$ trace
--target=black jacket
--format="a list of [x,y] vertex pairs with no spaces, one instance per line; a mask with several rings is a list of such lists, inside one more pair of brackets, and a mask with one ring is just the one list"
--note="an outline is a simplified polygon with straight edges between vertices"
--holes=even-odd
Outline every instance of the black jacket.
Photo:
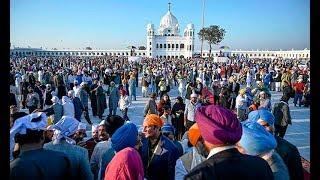
[[197,179],[202,180],[210,180],[214,179],[227,180],[241,179],[250,180],[270,180],[274,179],[271,169],[266,161],[259,157],[241,154],[237,149],[234,148],[222,151],[212,156],[207,160],[206,160],[191,170],[191,172],[185,176],[185,180],[193,180]]
[[304,179],[302,163],[301,162],[301,158],[298,150],[294,145],[282,138],[278,136],[275,136],[277,143],[276,152],[280,155],[287,167],[289,172],[290,178],[292,180],[302,180]]

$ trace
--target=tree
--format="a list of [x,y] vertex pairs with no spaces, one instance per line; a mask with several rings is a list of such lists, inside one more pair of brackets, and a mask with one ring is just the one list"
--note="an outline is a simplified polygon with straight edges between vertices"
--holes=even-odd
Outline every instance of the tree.
[[212,45],[216,45],[220,43],[224,38],[225,33],[226,33],[225,29],[218,27],[220,26],[214,25],[212,25],[209,27],[201,29],[199,33],[198,34],[201,41],[202,39],[200,38],[202,38],[208,42],[209,46],[209,59],[211,56]]
[[92,48],[91,47],[87,47],[84,49],[88,50],[92,50]]
[[146,50],[146,47],[144,46],[140,46],[139,45],[138,50]]

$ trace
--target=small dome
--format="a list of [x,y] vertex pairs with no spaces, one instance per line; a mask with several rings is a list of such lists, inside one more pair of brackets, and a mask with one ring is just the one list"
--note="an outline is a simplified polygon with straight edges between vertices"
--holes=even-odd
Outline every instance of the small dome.
[[154,29],[154,25],[152,24],[148,24],[147,27],[147,29]]
[[190,24],[187,25],[187,29],[194,29],[194,25],[190,23]]

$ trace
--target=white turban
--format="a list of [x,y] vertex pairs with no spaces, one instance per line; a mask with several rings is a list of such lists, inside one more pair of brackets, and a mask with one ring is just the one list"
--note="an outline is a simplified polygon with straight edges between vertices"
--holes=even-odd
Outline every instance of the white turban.
[[62,96],[62,104],[64,104],[68,102],[70,102],[72,101],[68,98],[70,97],[64,96]]
[[93,133],[96,129],[97,131],[97,128],[100,126],[97,124],[93,124],[92,127],[92,131]]
[[79,122],[78,129],[79,130],[86,130],[86,124],[84,123]]
[[62,138],[65,138],[67,142],[71,144],[75,144],[75,141],[68,137],[74,134],[75,134],[78,129],[79,123],[79,121],[72,117],[67,116],[63,116],[54,126],[53,128],[55,129],[54,136],[54,144],[55,144],[59,143]]
[[[47,116],[42,112],[36,112],[17,119],[14,123],[13,127],[10,130],[10,136],[14,137],[16,133],[22,134],[26,134],[26,129],[37,130],[45,130],[47,126]],[[39,120],[35,121],[35,119],[38,119],[39,117]]]

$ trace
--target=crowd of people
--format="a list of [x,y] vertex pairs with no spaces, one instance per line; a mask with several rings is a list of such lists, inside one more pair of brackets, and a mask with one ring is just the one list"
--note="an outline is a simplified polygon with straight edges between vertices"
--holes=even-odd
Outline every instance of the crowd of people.
[[[308,66],[304,68],[299,67],[299,60],[267,59],[231,59],[226,63],[216,63],[209,59],[196,58],[184,59],[166,59],[144,58],[139,62],[131,62],[125,57],[40,57],[30,56],[28,57],[11,57],[10,96],[10,157],[11,179],[17,179],[35,177],[46,177],[92,179],[210,179],[218,178],[227,179],[303,179],[302,167],[299,152],[295,146],[284,139],[287,127],[291,122],[289,99],[293,98],[294,106],[310,106],[310,71]],[[144,108],[142,125],[131,123],[128,111],[135,111],[133,102],[137,100],[137,88],[141,88],[142,98],[148,98]],[[282,96],[279,102],[272,105],[271,91],[282,91]],[[173,89],[178,91],[178,97],[169,96]],[[88,124],[92,127],[91,136],[86,134]],[[93,121],[93,117],[99,119],[98,125]]]

